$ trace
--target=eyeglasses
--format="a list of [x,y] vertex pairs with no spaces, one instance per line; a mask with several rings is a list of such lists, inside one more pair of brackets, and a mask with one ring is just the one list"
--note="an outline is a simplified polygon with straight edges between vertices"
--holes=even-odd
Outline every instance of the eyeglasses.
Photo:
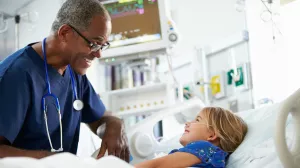
[[98,52],[99,50],[103,51],[109,48],[110,44],[111,43],[107,42],[101,45],[99,45],[90,41],[84,36],[75,28],[73,26],[69,25],[74,31],[86,41],[89,45],[89,48],[90,46],[92,52]]

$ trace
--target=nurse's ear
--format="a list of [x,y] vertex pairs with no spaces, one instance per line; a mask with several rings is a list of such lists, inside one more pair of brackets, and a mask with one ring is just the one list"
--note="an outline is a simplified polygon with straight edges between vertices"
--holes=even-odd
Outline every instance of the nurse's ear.
[[61,42],[65,42],[72,41],[72,38],[74,34],[73,30],[69,25],[65,24],[61,26],[60,27],[57,32],[57,36],[58,38]]

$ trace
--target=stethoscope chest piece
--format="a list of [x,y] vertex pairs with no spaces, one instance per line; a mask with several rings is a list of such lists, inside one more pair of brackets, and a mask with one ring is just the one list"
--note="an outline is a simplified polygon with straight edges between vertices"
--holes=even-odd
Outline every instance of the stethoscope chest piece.
[[77,99],[77,101],[76,99],[73,103],[73,108],[78,111],[82,110],[84,106],[83,102],[82,101]]

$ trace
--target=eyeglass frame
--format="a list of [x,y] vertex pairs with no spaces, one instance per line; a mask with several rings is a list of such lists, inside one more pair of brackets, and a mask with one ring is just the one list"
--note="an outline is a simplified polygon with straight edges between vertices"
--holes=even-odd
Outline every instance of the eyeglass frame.
[[68,24],[68,26],[69,26],[80,36],[88,43],[90,48],[92,52],[96,52],[100,50],[103,51],[109,48],[110,47],[110,43],[108,42],[107,42],[103,45],[99,45],[95,43],[94,43],[89,40],[83,35],[74,27],[72,25]]

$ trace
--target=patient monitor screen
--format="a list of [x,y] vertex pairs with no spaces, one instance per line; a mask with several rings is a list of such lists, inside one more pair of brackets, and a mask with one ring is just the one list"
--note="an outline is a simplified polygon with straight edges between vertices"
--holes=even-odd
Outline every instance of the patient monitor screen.
[[112,3],[108,3],[104,4],[110,15],[112,19],[112,32],[109,38],[109,41],[111,44],[110,48],[132,45],[160,40],[162,38],[160,21],[158,4],[157,0],[119,0]]

